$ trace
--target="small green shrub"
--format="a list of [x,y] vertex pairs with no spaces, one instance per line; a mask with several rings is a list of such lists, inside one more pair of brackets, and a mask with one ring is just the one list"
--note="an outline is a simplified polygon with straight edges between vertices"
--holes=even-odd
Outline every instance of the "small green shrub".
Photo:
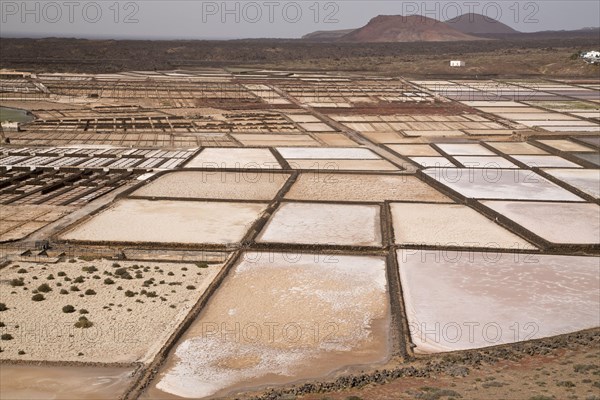
[[75,309],[76,308],[71,305],[67,305],[61,308],[64,313],[72,313],[76,311]]
[[29,272],[26,269],[22,268],[21,268],[17,270],[17,273],[22,274]]
[[10,281],[10,285],[14,287],[20,286],[24,286],[24,279],[22,278],[15,278]]
[[78,312],[81,314],[89,314],[88,310],[84,309],[82,309]]
[[75,283],[83,283],[85,279],[83,276],[79,276],[72,281]]
[[37,290],[40,292],[44,293],[48,293],[48,292],[52,291],[52,288],[47,284],[45,283],[38,286]]
[[96,292],[92,289],[88,289],[84,292],[85,294],[86,295],[96,295]]
[[185,287],[187,288],[186,289],[190,290],[194,290],[197,288],[193,285],[189,285]]
[[61,271],[57,273],[57,276],[62,277],[66,276],[66,273],[62,271]]
[[8,310],[8,308],[5,303],[0,303],[0,311],[4,311]]
[[37,301],[36,302],[45,300],[45,298],[42,294],[38,293],[32,296],[32,298],[33,301]]
[[104,281],[105,284],[110,285],[115,283],[115,281],[110,278],[106,278]]
[[129,290],[128,290],[125,292],[125,296],[128,297],[134,297],[135,295],[135,293],[133,291]]
[[81,316],[77,322],[73,325],[77,328],[81,328],[84,329],[93,326],[93,323],[86,318],[88,317],[82,316]]
[[65,295],[69,293],[66,289],[61,289],[60,292],[60,294]]
[[12,338],[14,337],[10,334],[6,333],[4,335],[3,333],[0,337],[1,340],[5,340],[6,341],[14,339]]
[[81,290],[76,286],[74,285],[70,287],[70,289],[72,292],[76,292]]

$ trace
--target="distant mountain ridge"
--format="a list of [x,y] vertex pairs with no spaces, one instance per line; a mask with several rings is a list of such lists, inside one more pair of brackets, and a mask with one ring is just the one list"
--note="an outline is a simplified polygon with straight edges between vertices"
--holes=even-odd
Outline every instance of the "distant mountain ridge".
[[468,13],[445,21],[450,26],[464,33],[476,35],[481,34],[487,35],[492,34],[518,34],[520,32],[501,22],[480,14]]
[[333,40],[338,39],[351,32],[356,29],[346,29],[344,30],[318,31],[316,31],[302,36],[302,39],[309,40],[321,40],[319,41],[328,40]]
[[339,41],[356,42],[402,42],[437,41],[441,42],[446,41],[460,41],[479,40],[479,38],[461,32],[440,21],[420,15],[405,16],[397,15],[380,15],[370,20],[368,24],[341,37]]
[[[506,33],[513,29],[497,21],[494,21],[477,14],[467,14],[453,19],[452,23],[457,25],[456,27],[450,24],[420,15],[380,15],[370,20],[363,28],[312,32],[302,37],[303,40],[353,42],[358,43],[383,42],[444,42],[481,40],[481,38],[467,32],[461,31],[461,29],[472,30],[488,33]],[[499,29],[500,24],[504,27]]]

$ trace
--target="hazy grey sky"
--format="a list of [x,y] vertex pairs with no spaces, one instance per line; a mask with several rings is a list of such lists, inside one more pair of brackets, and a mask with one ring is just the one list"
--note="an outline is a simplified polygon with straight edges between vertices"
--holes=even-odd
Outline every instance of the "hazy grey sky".
[[338,1],[316,0],[248,1],[148,0],[136,1],[106,0],[84,1],[66,0],[62,1],[0,0],[0,37],[35,37],[60,36],[90,38],[97,37],[121,38],[210,39],[259,38],[265,37],[296,38],[313,31],[355,28],[365,25],[371,18],[380,14],[425,15],[442,21],[471,11],[495,18],[523,32],[546,30],[577,29],[583,27],[600,26],[600,1],[562,0],[527,1],[519,0],[491,1],[388,1],[348,0]]

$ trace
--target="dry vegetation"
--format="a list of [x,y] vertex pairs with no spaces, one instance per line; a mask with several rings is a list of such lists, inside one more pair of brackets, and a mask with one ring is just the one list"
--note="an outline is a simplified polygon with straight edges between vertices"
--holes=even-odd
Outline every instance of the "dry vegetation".
[[[589,66],[579,60],[569,59],[575,52],[597,47],[598,39],[594,34],[564,35],[556,34],[553,38],[542,35],[526,35],[521,38],[464,42],[420,43],[326,43],[297,40],[180,41],[132,41],[57,39],[0,39],[0,49],[2,53],[1,67],[46,72],[58,71],[79,72],[116,72],[126,70],[140,70],[204,67],[226,67],[245,66],[249,68],[306,69],[329,71],[347,71],[410,75],[456,74],[467,75],[519,75],[598,76],[598,67]],[[457,57],[467,60],[467,69],[451,70],[447,65],[449,60]]]

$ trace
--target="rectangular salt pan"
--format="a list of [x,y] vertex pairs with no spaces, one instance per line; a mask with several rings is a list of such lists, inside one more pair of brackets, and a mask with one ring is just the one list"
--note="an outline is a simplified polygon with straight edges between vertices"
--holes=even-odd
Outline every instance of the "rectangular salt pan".
[[596,257],[581,257],[527,254],[433,251],[432,250],[398,250],[398,261],[411,338],[417,353],[432,353],[479,348],[563,334],[600,326],[600,303],[597,296],[600,291],[600,259]]
[[520,225],[549,242],[557,244],[600,244],[600,208],[597,204],[580,203],[531,202],[484,201],[483,204]]
[[446,186],[468,198],[483,199],[541,200],[574,201],[584,201],[581,198],[531,171],[518,169],[481,169],[443,168],[423,169],[424,173]]
[[121,201],[62,235],[62,239],[79,241],[110,242],[146,242],[196,244],[228,244],[240,242],[247,231],[264,210],[268,204],[248,203],[182,201],[162,200],[158,201],[129,199]]
[[384,258],[317,254],[255,253],[244,253],[200,316],[186,332],[157,378],[157,384],[149,392],[151,398],[166,398],[165,393],[190,398],[231,396],[237,392],[268,385],[289,384],[298,380],[323,377],[348,366],[383,363],[388,356],[388,340],[390,307],[386,281],[386,266]]
[[380,222],[380,207],[376,205],[356,205],[312,203],[283,203],[273,215],[257,239],[260,242],[274,243],[336,245],[355,246],[380,246],[382,242]]
[[472,247],[516,249],[534,249],[528,242],[470,208],[464,205],[452,204],[400,203],[390,203],[393,225],[396,244],[427,245],[449,247]]
[[312,148],[290,147],[288,148],[277,148],[278,152],[286,159],[356,159],[373,160],[380,159],[380,157],[368,149],[360,148]]

